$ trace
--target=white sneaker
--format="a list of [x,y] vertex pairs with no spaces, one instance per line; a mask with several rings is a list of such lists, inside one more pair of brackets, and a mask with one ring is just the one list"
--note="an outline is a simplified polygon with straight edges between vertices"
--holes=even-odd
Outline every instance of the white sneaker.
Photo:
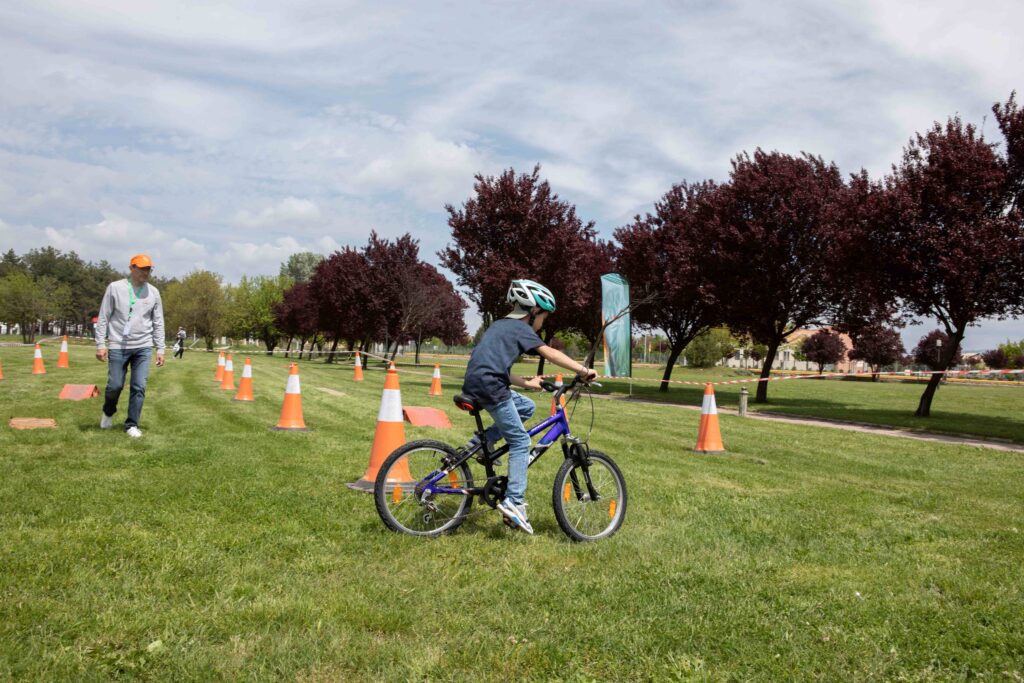
[[132,438],[138,438],[142,437],[142,433],[140,429],[136,426],[132,426],[127,429],[125,433]]
[[532,535],[534,532],[532,527],[527,520],[526,504],[516,505],[506,498],[498,503],[497,508],[499,512],[503,515],[507,523]]
[[108,416],[101,412],[102,418],[101,416],[100,427],[102,429],[110,429],[113,425],[113,416]]

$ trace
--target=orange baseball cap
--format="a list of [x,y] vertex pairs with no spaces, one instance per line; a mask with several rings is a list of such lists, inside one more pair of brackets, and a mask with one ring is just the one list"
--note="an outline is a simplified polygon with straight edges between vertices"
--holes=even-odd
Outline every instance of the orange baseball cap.
[[148,255],[142,254],[137,254],[131,258],[130,262],[130,266],[133,266],[141,268],[149,267],[151,268],[153,264],[151,259]]

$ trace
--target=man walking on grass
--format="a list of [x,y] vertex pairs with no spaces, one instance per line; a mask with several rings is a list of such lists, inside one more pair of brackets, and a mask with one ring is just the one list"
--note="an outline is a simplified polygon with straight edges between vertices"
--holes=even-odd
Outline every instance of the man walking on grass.
[[162,300],[158,290],[147,283],[153,267],[149,255],[139,254],[131,258],[129,278],[110,283],[104,293],[95,330],[97,348],[96,356],[99,361],[108,361],[108,377],[100,426],[103,430],[113,427],[113,419],[129,366],[131,370],[130,390],[127,419],[124,424],[125,432],[130,438],[142,437],[139,427],[153,345],[157,348],[157,367],[164,364],[165,345]]

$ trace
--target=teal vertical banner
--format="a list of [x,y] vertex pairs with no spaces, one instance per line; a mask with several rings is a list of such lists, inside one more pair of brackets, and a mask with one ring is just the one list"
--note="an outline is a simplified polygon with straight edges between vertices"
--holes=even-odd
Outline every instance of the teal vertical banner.
[[605,327],[603,336],[604,354],[604,375],[614,377],[631,377],[632,346],[631,331],[631,317],[628,311],[630,300],[628,281],[618,274],[601,275],[602,297],[602,324],[609,322]]

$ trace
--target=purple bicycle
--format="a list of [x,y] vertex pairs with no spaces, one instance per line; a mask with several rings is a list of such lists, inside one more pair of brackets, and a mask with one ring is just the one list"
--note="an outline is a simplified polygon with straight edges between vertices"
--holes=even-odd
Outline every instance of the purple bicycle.
[[[485,439],[480,407],[473,397],[460,394],[453,398],[457,406],[474,417],[476,422],[476,446],[459,448],[434,440],[420,440],[407,443],[390,454],[381,466],[375,483],[374,494],[376,508],[385,525],[396,532],[430,537],[452,532],[466,520],[475,498],[494,509],[504,497],[508,479],[495,471],[495,461],[509,451],[507,444],[492,450]],[[552,504],[558,524],[570,539],[581,542],[603,539],[613,535],[621,526],[626,515],[627,497],[625,481],[620,469],[608,455],[589,448],[588,442],[572,435],[566,409],[574,406],[587,385],[578,379],[561,387],[545,380],[542,387],[553,394],[557,412],[528,430],[531,438],[541,435],[530,450],[529,463],[530,467],[559,439],[564,459],[555,477],[552,492]],[[477,482],[470,468],[474,460],[484,467],[484,476]]]

